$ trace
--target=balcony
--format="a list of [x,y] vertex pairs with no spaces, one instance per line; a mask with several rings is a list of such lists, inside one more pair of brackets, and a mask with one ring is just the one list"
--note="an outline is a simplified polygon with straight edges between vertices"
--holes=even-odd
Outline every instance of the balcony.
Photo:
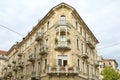
[[7,75],[8,77],[12,77],[12,72],[8,72]]
[[28,61],[32,62],[36,62],[35,61],[36,58],[34,54],[31,54],[29,57]]
[[66,20],[60,20],[56,23],[56,27],[55,28],[59,27],[60,26],[65,26],[69,28],[70,28],[70,23]]
[[95,67],[99,67],[99,65],[98,61],[95,61],[94,65],[95,63]]
[[71,74],[77,75],[79,70],[78,69],[77,67],[69,67],[69,69],[66,65],[66,67],[61,67],[57,66],[56,68],[53,68],[49,66],[47,72],[47,74],[57,74],[58,75],[62,74],[69,75],[67,74],[71,75],[69,74],[73,75]]
[[14,60],[11,62],[14,64],[16,64],[16,61]]
[[81,57],[84,59],[88,59],[89,58],[88,54],[84,53],[83,53]]
[[23,63],[22,61],[18,63],[18,67],[21,68],[25,67],[24,66],[24,61]]
[[46,44],[44,47],[43,45],[40,49],[40,53],[38,54],[43,55],[48,53],[48,46]]
[[22,53],[20,51],[18,54],[18,57],[22,57]]
[[11,64],[9,62],[8,67],[11,67]]
[[37,72],[32,72],[32,75],[31,80],[39,80],[40,78],[40,76],[35,73]]
[[13,71],[17,71],[17,67],[15,66],[13,66]]
[[43,32],[40,32],[40,33],[36,35],[36,39],[34,40],[38,41],[41,41],[43,37]]
[[55,50],[70,50],[71,49],[70,44],[68,41],[59,41],[56,43]]
[[92,49],[95,49],[95,47],[92,43],[91,41],[87,40],[86,42],[88,46]]

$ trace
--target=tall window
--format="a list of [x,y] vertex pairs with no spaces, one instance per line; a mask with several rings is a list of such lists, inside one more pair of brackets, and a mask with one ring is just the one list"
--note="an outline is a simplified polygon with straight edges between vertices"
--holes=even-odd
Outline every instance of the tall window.
[[34,55],[36,58],[36,47],[34,45]]
[[65,15],[61,15],[60,18],[60,23],[65,23],[66,19]]
[[76,29],[78,29],[78,23],[76,22],[75,21],[76,25]]
[[47,59],[45,59],[45,71],[47,68]]
[[48,39],[46,39],[46,46],[48,46]]
[[81,48],[83,54],[83,46],[84,48],[83,43],[81,43],[82,49]]
[[79,49],[79,40],[77,38],[76,42],[77,40],[77,49]]
[[79,68],[79,61],[80,63],[79,59],[77,60],[78,66]]
[[66,39],[65,32],[60,32],[60,41],[66,41]]
[[82,36],[82,26],[80,26],[80,33]]
[[47,31],[49,28],[49,20],[47,23]]

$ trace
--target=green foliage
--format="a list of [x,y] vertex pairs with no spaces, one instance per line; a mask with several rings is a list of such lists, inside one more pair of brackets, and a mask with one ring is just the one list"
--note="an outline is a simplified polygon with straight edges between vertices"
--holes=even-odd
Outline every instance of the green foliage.
[[71,42],[70,39],[67,39],[67,41],[70,45]]
[[103,79],[101,80],[116,80],[120,79],[120,74],[112,68],[111,67],[107,67],[105,68],[104,68],[101,74],[103,75]]

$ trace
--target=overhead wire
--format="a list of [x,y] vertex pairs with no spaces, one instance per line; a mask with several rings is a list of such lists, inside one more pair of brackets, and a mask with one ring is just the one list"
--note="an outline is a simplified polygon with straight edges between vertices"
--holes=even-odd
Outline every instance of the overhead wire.
[[12,32],[17,34],[18,35],[23,37],[24,35],[18,32],[7,27],[1,24],[0,25],[0,26]]
[[116,44],[112,44],[107,46],[105,46],[97,49],[100,50],[108,48],[113,47],[120,45],[120,43],[114,43]]
[[[24,35],[18,32],[7,27],[1,24],[0,25],[0,26],[12,32],[17,34],[18,35],[23,37]],[[120,43],[117,43],[110,45],[98,48],[98,50],[100,50],[112,47],[120,45]]]

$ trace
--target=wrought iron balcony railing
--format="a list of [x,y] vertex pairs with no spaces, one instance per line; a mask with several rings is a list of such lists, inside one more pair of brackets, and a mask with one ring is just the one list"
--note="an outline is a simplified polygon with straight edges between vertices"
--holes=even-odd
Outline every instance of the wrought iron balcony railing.
[[43,55],[48,53],[48,46],[46,45],[42,46],[40,48],[40,53],[38,54]]
[[18,67],[21,68],[25,67],[24,66],[24,62],[22,61],[18,63]]
[[39,80],[40,78],[39,74],[36,73],[38,72],[32,72],[31,80]]
[[34,62],[36,58],[34,54],[32,54],[30,55],[28,60],[31,62]]
[[58,74],[56,75],[63,74],[67,74],[65,75],[72,74],[78,74],[78,70],[79,71],[77,67],[76,66],[72,67],[66,67],[68,66],[62,67],[56,66],[58,67],[53,68],[49,66],[47,72],[49,74]]
[[43,37],[43,32],[40,32],[40,33],[36,35],[36,41],[41,41]]
[[88,59],[89,57],[87,53],[83,53],[81,57],[84,59]]
[[89,40],[86,41],[86,42],[91,49],[94,49],[95,47],[91,41]]

